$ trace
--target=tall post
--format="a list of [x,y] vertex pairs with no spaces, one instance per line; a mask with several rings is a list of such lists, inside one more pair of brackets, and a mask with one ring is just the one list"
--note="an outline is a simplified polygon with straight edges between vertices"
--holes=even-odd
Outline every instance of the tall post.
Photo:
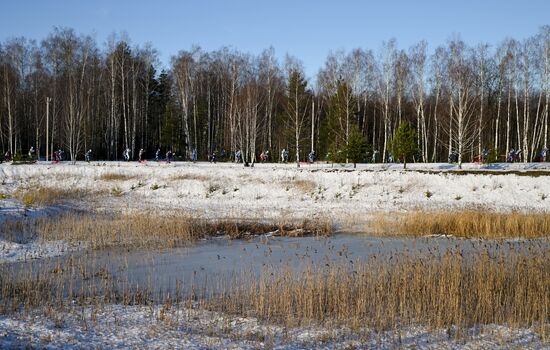
[[312,100],[312,106],[311,125],[311,150],[313,153],[314,149],[314,137],[315,119],[315,102],[313,98]]
[[49,159],[49,104],[51,99],[50,97],[46,97],[46,156],[45,158],[47,162]]

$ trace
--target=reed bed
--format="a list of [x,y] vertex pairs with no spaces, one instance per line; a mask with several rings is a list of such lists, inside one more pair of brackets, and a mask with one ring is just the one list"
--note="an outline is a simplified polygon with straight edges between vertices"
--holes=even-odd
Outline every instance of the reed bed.
[[319,324],[335,324],[358,328],[366,326],[381,331],[409,325],[423,325],[439,329],[455,327],[466,329],[473,326],[492,324],[506,325],[510,327],[535,327],[545,340],[550,336],[550,252],[538,253],[528,256],[514,253],[491,256],[487,253],[480,253],[466,260],[461,252],[449,252],[443,256],[395,256],[388,259],[372,258],[368,262],[333,266],[312,266],[301,272],[289,269],[269,268],[263,271],[259,280],[251,278],[233,284],[223,297],[206,299],[205,307],[233,314],[252,316],[289,326]]
[[251,221],[211,220],[194,218],[187,215],[177,215],[159,216],[151,213],[135,214],[126,214],[113,216],[105,215],[85,215],[81,213],[71,213],[53,217],[49,217],[5,222],[1,235],[5,239],[21,242],[26,242],[36,239],[47,241],[53,241],[62,240],[70,243],[87,242],[91,249],[104,249],[110,247],[143,248],[170,248],[189,244],[199,239],[215,236],[227,236],[231,239],[240,239],[268,233],[283,236],[331,235],[333,226],[329,220],[305,220],[301,222],[291,222],[282,219],[274,223],[267,223]]
[[423,212],[419,211],[403,214],[392,215],[390,219],[387,215],[375,215],[372,227],[375,233],[385,235],[410,235],[414,236],[435,235],[450,235],[458,237],[471,238],[499,239],[510,238],[524,238],[529,239],[550,237],[550,215],[546,213],[521,213],[517,212],[505,213],[492,212],[485,210],[464,210],[466,211],[434,212]]
[[70,258],[47,271],[37,271],[30,265],[16,271],[0,266],[0,313],[5,313],[35,310],[62,310],[75,305],[93,305],[97,308],[114,302],[129,305],[163,303],[179,308],[197,307],[245,317],[257,317],[266,322],[288,326],[321,325],[325,327],[347,327],[358,330],[368,328],[379,332],[420,325],[435,329],[448,329],[449,336],[460,338],[464,329],[491,324],[503,325],[512,329],[533,328],[544,342],[550,340],[550,251],[537,250],[528,254],[503,251],[491,254],[482,251],[466,258],[461,251],[449,251],[442,255],[374,256],[368,260],[337,264],[332,266],[318,265],[297,269],[286,267],[269,267],[262,270],[259,276],[254,271],[243,271],[228,279],[218,279],[202,285],[195,285],[192,280],[177,284],[176,291],[154,292],[152,286],[136,286],[112,276],[107,266],[90,267],[83,258]]

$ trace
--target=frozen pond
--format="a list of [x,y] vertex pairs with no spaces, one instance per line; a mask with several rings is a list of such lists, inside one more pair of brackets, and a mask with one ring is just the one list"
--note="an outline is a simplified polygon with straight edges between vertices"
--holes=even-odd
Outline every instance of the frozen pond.
[[167,292],[197,290],[204,290],[231,280],[245,273],[251,276],[258,275],[266,268],[287,268],[299,270],[311,266],[351,265],[372,258],[385,259],[391,264],[391,257],[406,255],[413,256],[429,255],[438,257],[450,251],[461,251],[465,257],[472,253],[486,251],[490,254],[505,254],[511,251],[523,252],[542,251],[550,249],[549,240],[519,240],[497,241],[457,239],[447,237],[401,238],[374,237],[361,234],[341,234],[330,237],[305,237],[295,238],[259,236],[249,240],[231,240],[220,238],[200,241],[188,247],[170,249],[129,251],[118,249],[87,252],[69,256],[12,264],[9,269],[14,272],[32,269],[33,273],[52,273],[57,266],[66,267],[72,262],[79,266],[84,266],[91,280],[97,279],[96,283],[104,283],[106,278],[120,289],[142,287],[158,295]]

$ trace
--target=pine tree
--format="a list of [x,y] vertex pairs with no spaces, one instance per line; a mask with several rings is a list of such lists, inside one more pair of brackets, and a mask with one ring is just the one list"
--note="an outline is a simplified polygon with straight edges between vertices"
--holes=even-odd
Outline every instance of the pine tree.
[[416,130],[406,121],[403,121],[399,126],[397,130],[391,143],[390,148],[394,156],[403,161],[404,169],[406,168],[407,158],[413,157],[417,152]]
[[349,135],[348,143],[346,147],[346,156],[349,161],[353,162],[354,168],[356,168],[356,163],[363,161],[366,153],[367,143],[364,136],[361,133],[356,125],[352,125]]

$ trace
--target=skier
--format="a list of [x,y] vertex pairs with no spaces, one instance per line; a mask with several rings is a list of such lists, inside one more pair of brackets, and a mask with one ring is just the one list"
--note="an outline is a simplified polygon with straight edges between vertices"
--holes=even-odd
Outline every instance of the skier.
[[33,159],[34,157],[34,155],[35,151],[33,147],[31,145],[31,149],[30,147],[28,154],[29,159]]
[[482,163],[486,163],[489,157],[489,150],[486,148],[485,147],[482,151],[481,157],[481,161]]
[[210,162],[212,163],[216,163],[217,159],[216,160],[217,155],[215,150],[211,155],[210,158]]
[[288,162],[289,158],[289,152],[285,149],[284,148],[281,152],[281,162],[285,163]]
[[539,154],[539,162],[545,162],[546,160],[546,155],[548,150],[547,147],[544,147]]
[[5,154],[4,157],[4,161],[11,161],[12,159],[11,153],[9,149]]
[[308,157],[308,159],[310,163],[314,163],[316,156],[315,151],[312,150],[309,154]]
[[235,163],[239,163],[242,162],[242,153],[240,149],[238,149],[235,154]]
[[448,157],[449,163],[457,163],[458,161],[458,153],[456,151],[452,151],[449,155]]
[[140,149],[139,154],[139,162],[140,162],[144,161],[143,156],[144,154],[144,150],[142,149]]
[[89,163],[91,159],[91,155],[92,151],[90,148],[85,154],[85,161]]
[[194,162],[198,161],[197,160],[197,150],[195,149],[192,150],[191,159]]
[[169,163],[171,162],[172,156],[172,151],[170,150],[168,150],[166,154],[166,162]]
[[373,153],[372,158],[372,162],[375,163],[377,162],[377,157],[379,153],[379,151],[378,150],[374,150]]
[[507,155],[506,161],[509,162],[513,162],[514,160],[515,152],[516,151],[512,148],[511,147]]
[[155,154],[155,161],[157,161],[157,163],[160,159],[160,148],[158,148]]
[[263,162],[261,163],[265,162],[266,158],[265,153],[266,152],[262,151],[259,157],[261,162]]

